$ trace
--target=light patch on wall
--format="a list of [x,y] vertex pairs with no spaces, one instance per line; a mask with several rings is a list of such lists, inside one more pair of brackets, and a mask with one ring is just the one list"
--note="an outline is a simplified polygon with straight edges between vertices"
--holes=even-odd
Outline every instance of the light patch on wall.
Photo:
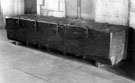
[[59,3],[60,5],[59,0],[45,0],[45,5],[44,5],[46,10],[47,9],[54,11],[58,11],[59,7]]
[[112,24],[123,25],[128,25],[129,17],[129,0],[97,0],[96,5],[96,13],[95,20],[98,22],[103,22]]
[[94,20],[95,18],[95,7],[96,5],[95,4],[96,0],[81,0],[81,18],[88,20]]
[[130,26],[134,28],[135,30],[135,0],[129,0],[131,1],[130,4]]
[[37,14],[40,15],[41,11],[40,6],[43,5],[43,0],[37,0]]
[[72,3],[70,0],[66,0],[66,16],[72,18],[77,18],[78,16],[77,11],[78,13],[77,8],[77,0],[72,0]]
[[37,12],[39,15],[48,16],[61,17],[65,17],[65,0],[44,0],[40,1],[42,0],[37,0],[38,4],[37,2]]

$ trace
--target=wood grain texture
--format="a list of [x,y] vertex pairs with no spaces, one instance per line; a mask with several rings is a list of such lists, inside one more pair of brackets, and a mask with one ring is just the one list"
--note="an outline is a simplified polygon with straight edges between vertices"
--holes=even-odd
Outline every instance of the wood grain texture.
[[38,31],[40,32],[39,35],[39,44],[43,46],[43,47],[47,47],[49,44],[48,40],[49,36],[49,24],[47,23],[38,22]]
[[61,25],[57,25],[51,24],[49,28],[49,36],[48,40],[49,44],[49,47],[56,50],[60,52],[65,52],[65,27]]
[[[89,57],[87,58],[92,58],[90,57],[96,58],[95,60],[97,60],[98,59],[99,60],[103,60],[101,62],[105,61],[102,59],[110,59],[108,57],[109,53],[110,43],[110,33],[106,33],[98,31],[96,31],[89,29],[88,32],[88,38],[87,35],[84,39],[84,56]],[[96,57],[100,57],[100,59],[99,59]]]
[[38,43],[39,38],[38,25],[37,27],[38,23],[36,21],[32,21],[28,20],[26,21],[27,25],[27,35],[28,33],[27,38],[28,40],[27,41],[32,43],[30,44],[36,44],[36,46],[39,42]]
[[97,0],[96,5],[96,13],[95,18],[96,22],[100,22],[113,24],[122,25],[127,25],[128,23],[129,17],[128,13],[129,15],[129,0]]
[[[110,25],[102,23],[97,23],[92,21],[88,21],[88,24],[87,22],[82,20],[68,19],[52,17],[45,16],[31,15],[26,15],[22,16],[17,16],[15,17],[20,19],[19,24],[19,28],[18,26],[18,22],[10,20],[6,22],[10,25],[7,25],[8,37],[11,33],[11,35],[15,33],[15,34],[16,35],[11,37],[14,38],[19,41],[28,42],[32,44],[38,44],[41,46],[49,47],[55,49],[64,53],[65,55],[65,52],[75,55],[77,55],[88,58],[94,59],[94,60],[102,63],[114,65],[118,63],[123,59],[125,58],[125,54],[126,40],[126,30],[127,28],[122,26]],[[37,22],[37,27],[35,30],[35,22]],[[17,27],[15,32],[14,28],[12,32],[12,29],[13,27]],[[11,25],[10,23],[11,21]]]
[[16,40],[24,42],[27,42],[28,38],[27,40],[27,23],[26,22],[28,21],[24,20],[22,20],[22,19],[18,21],[20,22],[15,25],[19,26],[18,25],[20,26],[16,28],[18,28],[17,31],[13,32],[15,33],[15,37],[13,37],[17,39]]
[[77,55],[82,56],[83,55],[83,51],[84,47],[83,48],[84,44],[84,39],[86,35],[85,34],[85,29],[79,27],[71,26],[68,28],[66,28],[66,49],[67,53],[70,53],[79,56]]
[[17,23],[17,19],[7,18],[6,21],[6,25],[7,33],[7,37],[10,39],[15,39],[16,33],[15,33],[18,29],[18,27],[16,23]]

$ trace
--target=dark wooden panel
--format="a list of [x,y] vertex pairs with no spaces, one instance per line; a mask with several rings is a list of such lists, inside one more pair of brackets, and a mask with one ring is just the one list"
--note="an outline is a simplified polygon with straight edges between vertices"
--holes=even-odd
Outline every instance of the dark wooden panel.
[[8,18],[6,20],[6,29],[11,30],[16,30],[18,26],[18,19]]
[[135,65],[135,30],[132,28],[129,29],[128,42],[128,49],[127,56],[128,54],[127,58],[130,60],[132,60],[132,61]]
[[49,47],[59,51],[64,52],[65,50],[65,27],[63,25],[59,25],[55,24],[54,26],[54,24],[50,24],[50,28],[49,37],[48,42],[49,40]]
[[39,44],[43,46],[48,47],[49,43],[48,44],[49,32],[50,24],[45,22],[38,22],[38,26],[39,36]]
[[110,34],[109,33],[105,33],[97,31],[95,31],[90,29],[88,30],[88,34],[89,35],[85,36],[84,41],[84,56],[88,58],[93,57],[103,57],[101,58],[105,57],[103,58],[109,58],[109,54],[110,44]]
[[132,28],[129,29],[129,33],[128,38],[129,36],[128,41],[128,50],[131,51],[135,51],[135,30]]
[[16,40],[24,42],[27,42],[27,21],[22,19],[19,20],[19,26],[18,24],[19,28],[18,26],[19,29],[15,32],[15,36]]
[[8,18],[6,20],[6,25],[7,33],[7,37],[10,39],[16,39],[15,36],[17,34],[15,34],[18,29],[19,29],[18,24],[19,20],[18,19]]
[[26,40],[32,44],[38,44],[39,39],[38,26],[37,28],[38,23],[37,22],[33,20],[34,21],[30,20],[28,20],[26,21],[27,27],[27,35],[28,33],[27,38],[29,40]]
[[84,38],[85,34],[85,30],[86,29],[77,27],[71,26],[67,28],[66,29],[66,52],[69,53],[73,54],[78,56],[79,54],[79,56],[82,55],[83,55],[83,44],[84,42],[83,41],[85,37]]

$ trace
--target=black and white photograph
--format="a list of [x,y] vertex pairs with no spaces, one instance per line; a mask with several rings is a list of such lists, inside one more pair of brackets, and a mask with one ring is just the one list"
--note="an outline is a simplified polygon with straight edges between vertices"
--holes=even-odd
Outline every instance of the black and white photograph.
[[0,83],[135,83],[135,0],[0,0]]

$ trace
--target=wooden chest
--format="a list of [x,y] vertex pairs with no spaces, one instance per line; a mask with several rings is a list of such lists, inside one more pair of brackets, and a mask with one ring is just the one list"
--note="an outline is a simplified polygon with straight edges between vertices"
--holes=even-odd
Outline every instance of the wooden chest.
[[105,24],[101,23],[97,23],[93,21],[89,21],[70,19],[66,18],[46,17],[34,15],[22,15],[24,16],[19,16],[8,18],[6,18],[6,21],[7,37],[10,39],[33,44],[38,45],[49,48],[55,49],[64,53],[64,54],[68,53],[73,54],[77,56],[81,56],[86,59],[93,59],[96,61],[107,64],[113,65],[117,64],[122,60],[126,58],[127,42],[127,36],[128,28],[123,26]]

